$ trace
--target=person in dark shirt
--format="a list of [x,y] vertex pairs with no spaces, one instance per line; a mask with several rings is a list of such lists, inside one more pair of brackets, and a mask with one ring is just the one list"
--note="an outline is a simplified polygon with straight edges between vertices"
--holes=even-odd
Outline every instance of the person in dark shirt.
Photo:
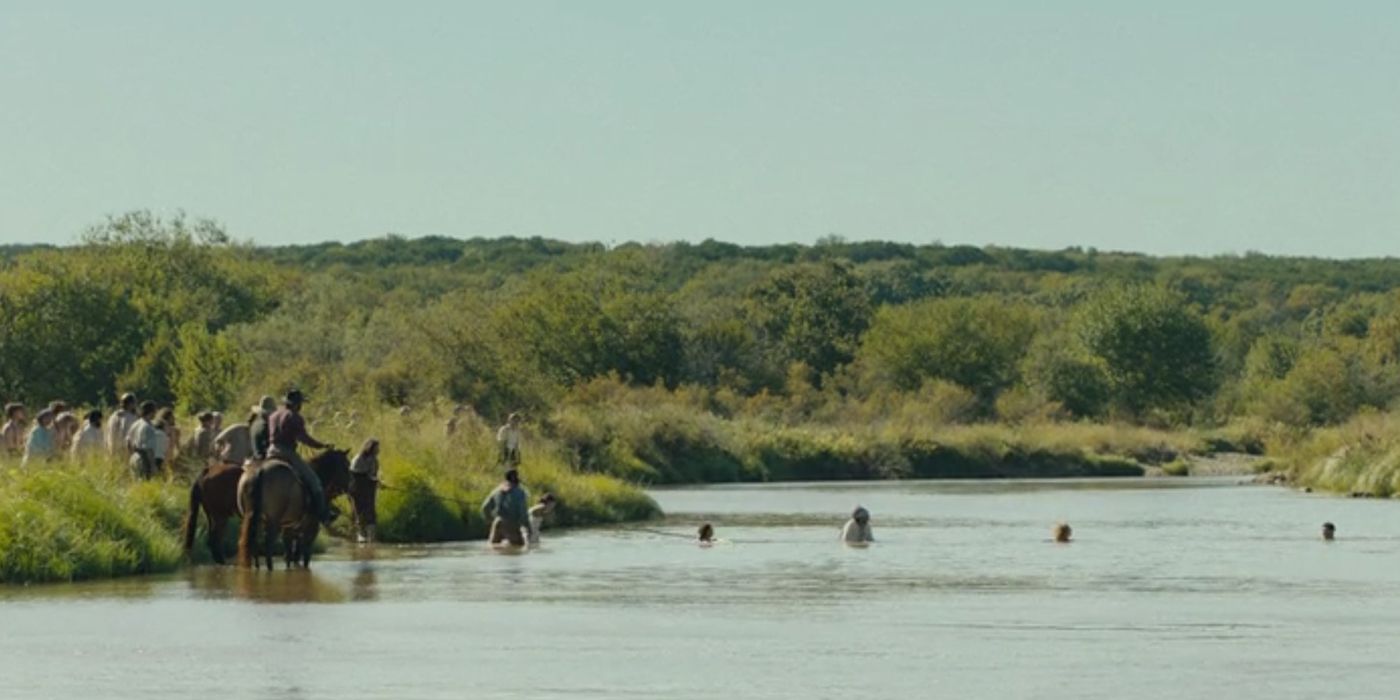
[[311,492],[311,499],[318,519],[329,525],[336,515],[328,506],[321,480],[298,453],[297,445],[303,445],[316,449],[329,449],[329,445],[320,442],[309,435],[300,412],[305,397],[298,389],[287,393],[283,407],[271,415],[267,421],[269,438],[268,459],[282,461],[291,466]]

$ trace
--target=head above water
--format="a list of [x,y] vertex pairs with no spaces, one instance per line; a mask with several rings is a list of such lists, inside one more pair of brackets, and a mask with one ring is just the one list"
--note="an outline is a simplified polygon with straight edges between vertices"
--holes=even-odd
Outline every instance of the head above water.
[[1331,522],[1325,522],[1322,526],[1322,536],[1324,540],[1332,541],[1335,537],[1336,526]]
[[714,538],[714,527],[709,523],[703,523],[698,529],[698,539],[702,542],[711,542]]
[[851,518],[861,525],[867,523],[870,519],[870,513],[864,506],[858,506],[853,510]]
[[1072,535],[1072,528],[1068,523],[1062,522],[1056,524],[1052,529],[1052,536],[1055,542],[1060,543],[1065,543],[1071,541]]

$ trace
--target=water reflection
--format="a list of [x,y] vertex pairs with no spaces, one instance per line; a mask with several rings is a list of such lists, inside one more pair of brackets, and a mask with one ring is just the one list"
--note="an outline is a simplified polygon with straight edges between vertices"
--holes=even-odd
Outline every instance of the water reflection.
[[188,577],[189,586],[202,597],[222,599],[230,598],[262,603],[288,604],[293,603],[343,603],[349,599],[344,590],[329,581],[318,576],[314,570],[295,569],[269,572],[237,567],[206,566],[190,569]]

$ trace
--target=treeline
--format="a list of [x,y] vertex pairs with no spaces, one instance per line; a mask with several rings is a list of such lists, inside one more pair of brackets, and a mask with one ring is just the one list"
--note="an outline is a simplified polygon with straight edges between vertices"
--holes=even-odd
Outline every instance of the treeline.
[[75,247],[7,249],[0,258],[0,399],[40,403],[55,399],[103,405],[126,389],[194,412],[298,385],[324,406],[470,404],[486,417],[575,403],[595,379],[699,395],[698,405],[722,418],[764,416],[783,423],[836,422],[879,405],[921,405],[930,422],[1119,421],[1162,426],[1212,427],[1243,419],[1300,427],[1335,424],[1369,408],[1387,408],[1400,396],[1400,259],[1338,261],[1249,255],[1208,258],[1162,258],[1078,249],[1055,251],[823,240],[816,244],[749,247],[717,242],[607,246],[534,239],[386,238],[349,244],[260,248],[236,242],[214,222],[136,212],[95,225]]

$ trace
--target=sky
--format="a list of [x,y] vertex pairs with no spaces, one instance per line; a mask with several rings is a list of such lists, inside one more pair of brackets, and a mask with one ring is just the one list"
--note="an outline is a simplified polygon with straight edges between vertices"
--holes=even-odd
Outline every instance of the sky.
[[445,2],[101,2],[6,0],[0,4],[0,243],[71,241],[106,216],[140,208],[217,219],[235,236],[273,245],[384,236],[533,236],[610,243],[716,239],[748,244],[811,242],[824,237],[1059,249],[1074,246],[1168,254],[1272,253],[1340,257],[1400,255],[1400,2],[1266,0],[1146,2],[731,1]]

